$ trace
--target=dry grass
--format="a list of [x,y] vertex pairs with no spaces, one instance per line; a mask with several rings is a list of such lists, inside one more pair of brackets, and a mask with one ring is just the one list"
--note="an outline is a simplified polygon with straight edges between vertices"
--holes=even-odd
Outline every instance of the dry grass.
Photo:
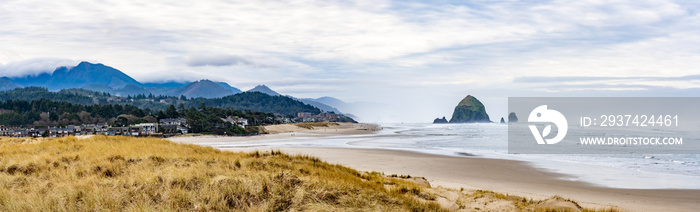
[[[329,164],[308,156],[291,156],[275,152],[249,154],[226,152],[200,146],[177,144],[162,139],[96,136],[91,138],[77,139],[72,137],[31,142],[2,139],[0,151],[0,211],[83,211],[87,210],[168,211],[221,211],[225,210],[260,211],[286,211],[290,210],[333,211],[442,211],[438,204],[418,201],[419,187],[412,183],[359,172],[342,166]],[[402,185],[401,189],[389,190],[384,187],[385,182]]]
[[[275,151],[270,152],[236,153],[216,150],[212,148],[174,143],[163,139],[112,136],[74,137],[39,140],[0,138],[0,211],[240,211],[418,211],[481,210],[558,211],[537,201],[485,191],[459,191],[436,188],[411,182],[400,178],[386,177],[379,173],[362,173],[346,167],[325,163],[316,158],[305,156],[291,156]],[[482,200],[488,200],[487,205],[496,201],[506,201],[506,205],[516,206],[491,208],[481,206]],[[455,194],[451,199],[444,198],[446,193]]]
[[298,126],[299,127],[309,129],[313,129],[316,127],[324,127],[335,126],[339,125],[338,123],[334,122],[304,122],[302,123],[295,123],[294,125]]
[[596,212],[620,212],[621,210],[613,207],[605,208],[585,208],[581,206],[576,202],[572,200],[563,198],[559,196],[555,196],[542,200],[535,200],[513,195],[509,195],[490,191],[479,190],[465,191],[461,191],[461,195],[456,202],[461,208],[469,208],[472,210],[497,211],[503,211],[504,208],[510,211],[548,212],[569,211]]

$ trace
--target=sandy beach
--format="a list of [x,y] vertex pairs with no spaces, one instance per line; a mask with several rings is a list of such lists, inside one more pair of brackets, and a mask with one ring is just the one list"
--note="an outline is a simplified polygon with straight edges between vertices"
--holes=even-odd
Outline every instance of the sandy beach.
[[304,128],[289,124],[274,125],[265,127],[265,131],[269,134],[264,134],[253,136],[217,136],[213,135],[195,136],[187,135],[168,138],[168,140],[178,142],[195,144],[205,142],[227,142],[244,141],[265,140],[287,138],[296,136],[311,137],[316,137],[336,135],[355,135],[371,133],[381,129],[378,125],[372,124],[348,123],[339,123],[336,125],[325,127],[318,127],[311,129]]
[[[272,149],[279,150],[291,154],[299,154],[312,155],[330,163],[336,163],[362,171],[375,171],[390,174],[407,175],[425,177],[431,185],[457,189],[479,189],[523,196],[535,199],[542,199],[557,195],[577,201],[584,207],[603,208],[614,206],[629,211],[700,211],[700,190],[627,189],[605,188],[582,182],[563,180],[566,176],[533,167],[526,162],[474,157],[457,157],[419,153],[415,152],[379,149],[327,148],[303,148],[293,147],[279,148],[222,148],[229,151],[268,151]],[[309,129],[297,129],[293,126],[272,126],[276,134],[248,137],[214,137],[208,136],[171,138],[170,140],[181,143],[202,144],[209,142],[232,142],[271,139],[295,136],[310,137],[348,135],[371,133],[380,129],[377,125],[365,124],[342,124],[337,126]]]

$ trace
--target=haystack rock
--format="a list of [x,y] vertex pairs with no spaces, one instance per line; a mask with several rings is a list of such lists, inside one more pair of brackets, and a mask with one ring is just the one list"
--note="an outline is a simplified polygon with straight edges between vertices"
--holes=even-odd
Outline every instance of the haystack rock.
[[479,100],[469,94],[468,96],[461,100],[454,110],[452,118],[449,122],[452,123],[463,123],[486,122],[491,122],[483,104]]

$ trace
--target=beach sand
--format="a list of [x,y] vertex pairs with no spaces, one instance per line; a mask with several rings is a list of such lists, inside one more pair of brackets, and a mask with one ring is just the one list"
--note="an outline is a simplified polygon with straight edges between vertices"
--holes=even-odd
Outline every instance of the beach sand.
[[264,140],[286,138],[294,136],[315,137],[338,135],[354,135],[372,133],[382,129],[377,125],[373,124],[351,123],[337,123],[339,124],[326,127],[316,127],[312,129],[303,128],[288,124],[265,126],[265,129],[268,134],[264,134],[253,136],[227,136],[205,135],[197,136],[185,135],[167,138],[169,140],[182,143],[190,143],[195,144],[199,143],[220,142],[252,141],[257,140]]
[[[567,176],[532,167],[526,162],[519,161],[470,157],[456,157],[395,150],[339,148],[273,148],[289,154],[299,154],[312,155],[330,163],[336,163],[362,171],[375,171],[390,174],[407,175],[425,177],[431,185],[457,189],[478,189],[522,196],[537,199],[543,199],[556,195],[575,200],[584,207],[603,208],[614,206],[630,211],[700,211],[700,190],[627,189],[605,188],[582,182],[563,180]],[[379,129],[376,125],[362,124],[343,124],[338,126],[309,130],[304,128],[294,132],[285,130],[290,126],[285,126],[281,133],[261,136],[245,137],[182,137],[170,139],[176,142],[195,144],[199,143],[228,141],[233,142],[242,140],[278,138],[289,136],[304,136],[313,137],[346,134],[370,133]],[[256,151],[268,151],[272,148],[225,148],[222,150],[247,152]]]

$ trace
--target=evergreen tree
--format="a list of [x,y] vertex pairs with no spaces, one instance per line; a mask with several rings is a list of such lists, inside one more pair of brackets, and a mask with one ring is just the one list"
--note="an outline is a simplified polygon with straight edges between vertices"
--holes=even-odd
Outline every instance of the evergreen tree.
[[169,118],[175,118],[179,117],[178,111],[175,109],[174,105],[171,104],[166,110],[165,112],[165,116]]

